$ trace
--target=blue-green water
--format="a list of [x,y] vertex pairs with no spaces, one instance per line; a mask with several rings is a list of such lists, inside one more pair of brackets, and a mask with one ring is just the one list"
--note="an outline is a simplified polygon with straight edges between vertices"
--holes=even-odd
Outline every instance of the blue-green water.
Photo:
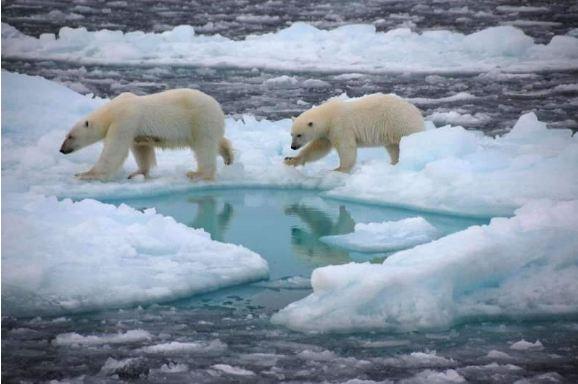
[[200,228],[210,233],[213,240],[242,245],[260,254],[269,263],[271,280],[295,276],[308,277],[313,269],[323,266],[353,262],[381,262],[389,253],[366,253],[354,252],[324,243],[319,237],[352,233],[356,223],[394,221],[419,216],[425,218],[443,234],[459,231],[472,225],[487,224],[488,220],[427,214],[414,211],[338,201],[321,197],[318,191],[261,189],[224,189],[192,192],[127,200],[108,200],[114,204],[125,203],[137,209],[155,208],[161,214],[170,216],[182,223],[194,228]]

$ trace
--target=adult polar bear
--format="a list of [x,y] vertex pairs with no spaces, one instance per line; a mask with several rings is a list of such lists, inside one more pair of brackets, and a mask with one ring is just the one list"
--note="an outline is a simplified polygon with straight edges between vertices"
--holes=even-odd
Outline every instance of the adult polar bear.
[[397,164],[399,157],[399,145],[401,137],[424,130],[424,122],[420,111],[412,104],[394,95],[372,94],[353,101],[346,101],[335,99],[304,112],[294,120],[291,133],[292,139],[291,149],[297,149],[306,145],[296,157],[287,157],[284,162],[288,165],[295,166],[318,160],[335,148],[339,156],[340,166],[334,171],[349,172],[356,163],[357,147],[367,147],[384,146],[390,155],[392,164]]
[[154,148],[180,148],[189,147],[194,151],[198,168],[196,172],[188,172],[187,176],[192,179],[213,180],[216,170],[216,157],[218,152],[227,164],[233,163],[233,155],[230,143],[224,136],[224,114],[218,102],[208,95],[196,90],[188,89],[176,89],[140,97],[131,93],[123,93],[76,123],[66,137],[59,152],[67,154],[104,139],[104,148],[96,164],[88,171],[75,175],[81,180],[107,180],[122,166],[130,150],[133,154],[139,169],[128,176],[131,178],[140,174],[147,177],[151,168],[156,164]]

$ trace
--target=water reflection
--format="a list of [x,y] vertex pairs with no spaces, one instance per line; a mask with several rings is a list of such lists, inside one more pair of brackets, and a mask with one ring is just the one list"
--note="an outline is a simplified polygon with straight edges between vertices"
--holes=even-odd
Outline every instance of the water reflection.
[[318,266],[332,264],[338,264],[345,263],[350,261],[349,253],[345,250],[333,247],[319,240],[321,236],[336,235],[349,233],[354,230],[355,222],[350,214],[342,204],[339,208],[338,217],[334,220],[329,213],[320,210],[302,203],[287,205],[284,211],[286,215],[298,217],[304,223],[307,228],[306,230],[295,226],[291,228],[291,245],[295,254],[309,263]]
[[194,228],[201,228],[210,234],[212,239],[218,241],[224,241],[224,235],[234,215],[234,210],[232,205],[227,201],[224,202],[223,207],[220,212],[218,211],[219,205],[216,199],[211,196],[201,196],[199,197],[189,197],[187,201],[197,205],[196,214],[194,220],[188,225]]

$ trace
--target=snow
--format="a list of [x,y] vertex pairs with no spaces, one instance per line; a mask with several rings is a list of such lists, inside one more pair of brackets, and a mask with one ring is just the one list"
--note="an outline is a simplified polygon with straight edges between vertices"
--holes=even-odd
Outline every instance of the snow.
[[[500,68],[505,71],[524,72],[551,69],[578,69],[578,39],[571,36],[554,36],[549,44],[536,44],[532,38],[513,26],[490,27],[468,35],[444,30],[427,31],[416,33],[404,27],[378,33],[372,24],[345,25],[331,30],[322,30],[303,22],[298,22],[277,32],[248,36],[243,40],[231,40],[219,35],[208,36],[196,34],[193,27],[182,25],[161,33],[127,32],[106,30],[88,31],[84,28],[62,27],[57,35],[46,33],[37,38],[22,34],[9,25],[2,24],[3,57],[68,61],[89,64],[170,64],[204,66],[229,66],[249,68],[259,67],[279,70],[361,72],[385,73],[390,72],[416,72],[475,73]],[[253,15],[240,15],[240,20],[247,23],[272,21]]]
[[123,333],[112,334],[92,335],[84,336],[77,333],[66,333],[57,335],[53,342],[54,345],[61,346],[73,346],[77,347],[82,346],[96,346],[108,344],[120,344],[140,342],[150,340],[152,337],[150,333],[140,329],[135,330],[130,330]]
[[41,313],[54,314],[169,300],[228,286],[265,278],[268,273],[267,263],[258,255],[244,247],[212,241],[208,233],[190,228],[169,217],[163,217],[151,209],[141,212],[124,205],[118,207],[87,199],[77,202],[30,194],[9,194],[3,197],[2,218],[4,224],[2,234],[2,307],[10,314],[29,315]]
[[429,242],[439,237],[438,230],[426,220],[421,217],[414,217],[393,222],[371,223],[359,223],[355,225],[354,232],[348,234],[342,235],[325,236],[320,239],[321,241],[354,251],[363,252],[381,252],[404,249],[412,247],[416,245]]
[[[283,158],[290,155],[290,120],[258,121],[252,116],[226,120],[226,134],[233,142],[237,162],[228,168],[220,163],[215,183],[191,183],[184,174],[195,166],[189,150],[161,151],[151,180],[126,180],[126,175],[136,167],[132,158],[111,182],[80,182],[72,175],[94,164],[101,148],[99,144],[65,157],[57,151],[67,130],[77,120],[107,100],[93,99],[44,79],[2,72],[2,137],[3,219],[2,246],[2,306],[10,314],[62,313],[167,300],[267,277],[267,265],[258,255],[241,247],[213,242],[206,233],[188,228],[151,210],[140,212],[125,206],[117,207],[90,199],[129,198],[197,189],[251,186],[318,189],[323,197],[405,207],[417,210],[481,217],[516,216],[493,219],[489,226],[475,227],[390,256],[382,265],[352,264],[316,269],[312,276],[313,295],[282,310],[273,319],[294,329],[320,331],[365,328],[414,329],[444,327],[475,316],[527,316],[576,312],[576,260],[576,234],[578,211],[578,138],[567,129],[550,130],[531,113],[522,115],[508,134],[494,138],[457,126],[436,127],[402,139],[399,165],[391,166],[383,149],[360,149],[357,164],[350,176],[329,171],[338,164],[335,153],[304,167],[293,168],[283,165]],[[307,278],[273,282],[279,286],[307,287]],[[472,98],[471,94],[459,94],[449,100]]]
[[316,269],[312,275],[313,293],[307,297],[291,304],[273,316],[273,322],[301,331],[342,331],[356,329],[384,329],[394,331],[445,328],[465,319],[507,316],[518,318],[578,312],[578,298],[575,294],[578,290],[578,253],[578,200],[557,202],[541,200],[530,203],[517,210],[513,218],[494,218],[487,226],[475,226],[414,248],[396,253],[379,265],[366,263],[324,267]]

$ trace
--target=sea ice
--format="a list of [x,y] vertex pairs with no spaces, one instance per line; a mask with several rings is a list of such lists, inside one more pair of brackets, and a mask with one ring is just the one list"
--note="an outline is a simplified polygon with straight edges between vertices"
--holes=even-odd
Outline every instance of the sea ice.
[[68,128],[78,119],[107,100],[93,99],[41,78],[2,72],[2,132],[3,224],[2,242],[3,306],[11,313],[63,312],[170,299],[266,277],[267,265],[255,254],[239,247],[212,242],[206,233],[193,230],[150,211],[140,212],[124,206],[116,207],[92,200],[77,202],[52,198],[126,198],[199,188],[248,186],[318,188],[326,197],[400,206],[421,210],[476,216],[517,216],[507,219],[494,219],[489,226],[475,227],[391,256],[382,265],[356,264],[318,269],[312,274],[313,295],[283,310],[275,319],[294,328],[322,330],[361,328],[413,329],[443,326],[474,316],[552,314],[576,312],[575,287],[576,261],[568,250],[576,246],[576,223],[570,226],[578,198],[578,137],[566,129],[549,129],[531,113],[522,115],[509,133],[493,139],[478,131],[449,126],[429,129],[402,139],[400,162],[395,166],[390,165],[384,149],[360,149],[357,166],[350,175],[331,172],[338,160],[334,153],[304,167],[292,168],[283,165],[282,158],[293,153],[289,148],[291,120],[258,121],[252,116],[226,120],[227,134],[235,148],[237,163],[227,167],[220,164],[215,184],[190,183],[184,173],[194,167],[189,151],[160,151],[152,180],[126,180],[126,174],[136,166],[131,158],[116,178],[108,183],[75,181],[73,174],[87,169],[95,162],[101,148],[99,144],[65,157],[57,151]]
[[321,241],[354,251],[365,252],[381,252],[404,249],[420,244],[432,241],[439,236],[438,230],[426,220],[421,217],[414,217],[393,222],[371,223],[359,223],[355,225],[354,232],[342,235],[325,236],[320,239]]
[[208,233],[190,228],[158,214],[152,209],[141,212],[124,205],[117,207],[90,200],[76,202],[28,194],[10,194],[3,196],[2,217],[2,309],[9,315],[24,315],[54,314],[169,300],[219,288],[266,278],[268,273],[267,263],[258,255],[244,247],[212,241]]
[[[577,69],[578,39],[570,35],[556,36],[546,45],[538,44],[521,30],[511,26],[490,27],[468,35],[444,30],[427,31],[416,33],[405,27],[377,33],[375,26],[366,24],[346,25],[330,30],[322,30],[304,22],[298,22],[277,32],[248,36],[243,40],[232,40],[219,36],[196,35],[193,27],[182,25],[161,33],[126,32],[106,30],[88,31],[84,28],[62,27],[58,34],[43,34],[38,38],[25,35],[9,25],[2,24],[3,57],[69,61],[82,63],[121,64],[171,64],[205,66],[233,66],[249,68],[260,67],[280,70],[362,72],[384,73],[389,72],[472,73],[483,72],[499,68],[505,71],[528,72],[545,69]],[[211,29],[209,25],[202,29]]]
[[316,269],[312,274],[313,294],[288,306],[273,316],[273,322],[301,331],[341,331],[357,329],[384,329],[401,331],[447,327],[465,319],[504,316],[520,318],[539,315],[553,315],[578,312],[578,252],[578,200],[556,202],[543,200],[529,203],[517,210],[513,218],[494,218],[487,226],[474,226],[432,242],[399,252],[389,257],[380,265],[365,263],[324,267]]

